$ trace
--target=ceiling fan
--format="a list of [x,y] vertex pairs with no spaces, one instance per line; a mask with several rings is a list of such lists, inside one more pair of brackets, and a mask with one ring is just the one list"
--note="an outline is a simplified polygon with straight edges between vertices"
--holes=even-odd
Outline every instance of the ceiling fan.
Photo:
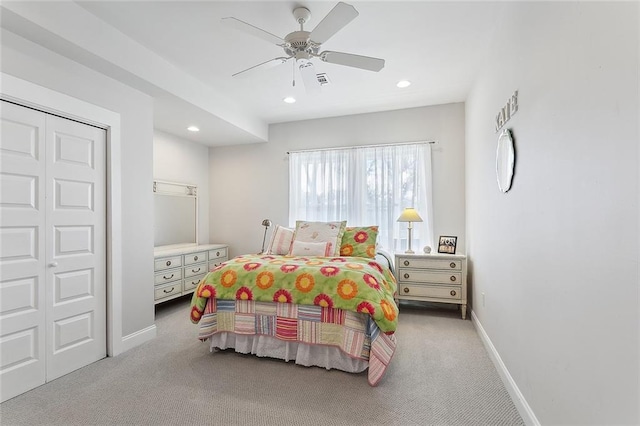
[[283,48],[286,56],[274,58],[233,74],[234,77],[247,74],[260,69],[268,68],[285,63],[294,58],[294,63],[299,69],[307,92],[314,92],[320,89],[321,84],[317,76],[312,59],[316,58],[325,62],[378,72],[383,68],[385,63],[384,59],[332,51],[321,51],[321,46],[341,29],[358,16],[358,12],[353,6],[340,1],[322,20],[311,32],[304,30],[303,26],[312,16],[308,8],[298,7],[293,10],[293,15],[300,27],[300,31],[294,31],[282,38],[238,19],[231,17],[222,18],[222,22],[236,29],[260,38]]

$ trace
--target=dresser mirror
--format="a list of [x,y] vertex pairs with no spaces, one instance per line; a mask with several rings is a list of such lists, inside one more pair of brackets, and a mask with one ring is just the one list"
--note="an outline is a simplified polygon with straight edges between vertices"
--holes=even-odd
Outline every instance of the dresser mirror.
[[511,186],[514,172],[515,158],[515,153],[513,141],[511,133],[508,129],[504,129],[499,136],[498,140],[496,158],[496,170],[498,187],[503,193],[508,191]]
[[156,180],[153,187],[154,195],[154,246],[185,245],[197,244],[198,228],[197,214],[198,210],[197,187],[194,185]]

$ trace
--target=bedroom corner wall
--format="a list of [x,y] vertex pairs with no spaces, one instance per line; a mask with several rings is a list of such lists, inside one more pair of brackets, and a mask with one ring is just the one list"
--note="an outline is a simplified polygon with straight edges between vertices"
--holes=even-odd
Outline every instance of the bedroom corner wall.
[[[211,198],[210,203],[210,242],[215,243],[229,243],[231,256],[260,251],[264,232],[261,222],[268,217],[275,224],[288,225],[288,151],[297,150],[427,140],[435,140],[432,150],[434,229],[435,235],[458,235],[458,253],[465,253],[464,188],[464,103],[451,104],[285,123],[270,124],[269,143],[209,148],[209,159]],[[272,230],[267,235],[267,243]]]
[[153,179],[182,183],[195,184],[198,188],[198,239],[200,244],[207,244],[209,240],[209,180],[208,157],[208,147],[178,137],[167,133],[155,130],[153,138]]
[[1,35],[1,55],[0,68],[2,72],[115,112],[120,115],[121,123],[120,145],[121,153],[121,188],[113,188],[121,198],[122,232],[122,246],[118,248],[122,253],[122,305],[121,320],[123,337],[134,336],[124,347],[128,348],[155,335],[154,321],[153,272],[153,209],[148,208],[152,204],[153,108],[152,99],[146,95],[3,29]]
[[[638,227],[639,213],[638,96],[639,6],[637,2],[507,2],[484,67],[466,103],[466,194],[467,248],[470,260],[473,311],[533,415],[526,420],[543,424],[639,424],[639,366]],[[505,126],[513,131],[516,149],[516,169],[512,188],[506,195],[498,191],[495,175],[496,132],[494,128],[495,116],[514,90],[518,90],[519,111]]]

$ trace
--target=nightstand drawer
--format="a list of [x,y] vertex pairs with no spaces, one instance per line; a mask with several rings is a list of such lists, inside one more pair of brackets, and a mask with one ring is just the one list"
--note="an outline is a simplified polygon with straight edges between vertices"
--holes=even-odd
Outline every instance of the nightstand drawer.
[[176,281],[182,279],[182,269],[174,269],[172,270],[167,270],[163,272],[155,274],[155,278],[154,282],[156,286],[157,285],[171,282]]
[[450,272],[442,271],[422,270],[399,268],[398,273],[399,282],[424,283],[429,283],[449,285],[454,284],[458,284],[462,282],[462,274],[459,272]]
[[208,252],[204,251],[203,252],[199,252],[186,254],[184,256],[184,261],[185,265],[190,265],[199,262],[207,261],[207,253]]
[[461,294],[462,292],[460,287],[447,287],[443,286],[433,287],[417,285],[408,285],[400,284],[399,296],[408,296],[417,297],[434,298],[456,300],[461,300]]
[[155,300],[162,299],[174,295],[180,295],[182,292],[182,282],[178,281],[165,286],[155,287]]
[[155,271],[159,271],[178,267],[182,266],[182,256],[174,256],[172,257],[167,257],[159,259],[155,259],[154,266]]
[[184,277],[187,278],[202,274],[207,272],[207,263],[201,263],[197,264],[193,264],[188,266],[185,266],[184,271]]
[[430,269],[434,269],[458,271],[462,271],[462,261],[455,259],[444,259],[422,258],[411,258],[409,257],[405,258],[401,257],[398,264],[395,266],[398,268],[407,268]]

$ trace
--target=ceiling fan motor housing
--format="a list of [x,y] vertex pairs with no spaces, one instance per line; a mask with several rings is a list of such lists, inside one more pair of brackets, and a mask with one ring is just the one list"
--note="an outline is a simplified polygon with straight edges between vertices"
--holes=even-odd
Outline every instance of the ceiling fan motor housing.
[[309,38],[310,32],[306,31],[296,31],[289,34],[285,37],[285,41],[284,50],[287,55],[291,56],[296,57],[302,52],[306,53],[310,55],[317,55],[319,47],[310,41]]

